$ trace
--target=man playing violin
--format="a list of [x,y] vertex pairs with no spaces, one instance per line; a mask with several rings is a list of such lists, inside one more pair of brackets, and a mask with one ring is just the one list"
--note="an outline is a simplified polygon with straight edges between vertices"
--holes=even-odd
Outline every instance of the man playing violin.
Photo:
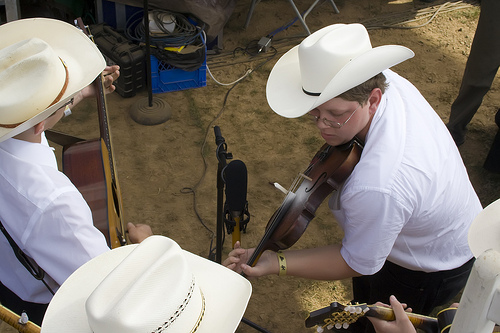
[[306,38],[279,59],[270,74],[266,88],[268,102],[273,111],[286,118],[308,116],[314,121],[324,140],[331,146],[337,146],[355,139],[362,143],[363,148],[360,159],[344,183],[329,199],[329,207],[344,232],[342,243],[316,248],[285,251],[277,254],[266,250],[253,268],[246,262],[255,249],[242,249],[238,243],[223,264],[250,277],[257,277],[272,274],[284,274],[319,280],[336,280],[352,278],[354,301],[371,304],[394,295],[417,313],[427,315],[437,306],[446,304],[464,287],[473,264],[473,257],[467,242],[467,231],[474,218],[482,209],[458,150],[441,119],[417,89],[408,81],[389,69],[415,55],[404,46],[388,45],[373,48],[366,29],[361,24],[335,24],[319,30]]
[[[56,158],[43,132],[51,128],[64,116],[67,106],[73,106],[84,98],[95,95],[91,83],[103,71],[108,74],[103,81],[106,92],[114,91],[113,81],[120,75],[118,66],[106,66],[102,55],[90,39],[74,26],[58,20],[37,18],[14,21],[0,26],[0,221],[3,226],[0,238],[0,251],[2,255],[0,266],[0,303],[20,315],[25,309],[30,320],[39,325],[52,295],[73,271],[94,257],[109,250],[103,234],[94,227],[90,208],[78,190],[62,172],[58,171]],[[148,225],[128,225],[130,241],[138,243],[153,233]],[[15,254],[16,245],[27,257],[19,259]]]

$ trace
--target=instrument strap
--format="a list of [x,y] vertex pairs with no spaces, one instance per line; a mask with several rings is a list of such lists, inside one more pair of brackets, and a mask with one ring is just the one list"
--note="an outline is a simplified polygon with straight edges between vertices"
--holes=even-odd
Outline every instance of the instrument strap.
[[54,291],[50,287],[44,280],[45,275],[45,271],[31,258],[24,253],[15,242],[9,234],[0,220],[0,229],[5,236],[9,243],[16,257],[19,261],[28,271],[35,279],[42,281],[50,293],[54,296]]

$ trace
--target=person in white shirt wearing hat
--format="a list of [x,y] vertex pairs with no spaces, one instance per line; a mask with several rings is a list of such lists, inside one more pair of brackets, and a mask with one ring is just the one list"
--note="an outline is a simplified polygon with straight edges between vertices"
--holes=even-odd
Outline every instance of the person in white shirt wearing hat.
[[139,332],[172,333],[230,333],[236,330],[243,316],[252,292],[252,287],[248,280],[231,270],[219,264],[181,249],[177,243],[165,236],[153,235],[141,243],[119,247],[105,253],[89,261],[74,272],[64,283],[56,293],[47,310],[41,329],[41,333],[75,332],[84,333],[135,333]]
[[[113,81],[120,75],[118,66],[107,67],[103,57],[95,45],[82,31],[65,22],[46,18],[35,18],[15,21],[0,26],[0,221],[3,225],[0,237],[0,250],[2,257],[0,264],[0,303],[18,314],[25,310],[30,320],[39,324],[52,295],[73,271],[94,257],[109,250],[105,239],[101,232],[94,227],[90,208],[78,190],[62,172],[58,171],[56,157],[43,132],[50,128],[62,118],[67,105],[73,105],[82,99],[94,94],[90,84],[102,72],[108,73],[104,81],[107,93],[114,90]],[[129,229],[131,241],[140,241],[151,234],[149,226],[131,224]],[[34,271],[40,271],[36,278],[26,269],[16,255],[16,245],[25,254]]]
[[352,279],[354,300],[371,304],[394,295],[417,313],[429,314],[435,307],[449,302],[464,286],[473,263],[473,257],[467,242],[467,231],[474,218],[483,208],[470,181],[459,152],[443,122],[426,100],[412,84],[388,68],[415,56],[409,48],[397,45],[372,46],[366,28],[360,24],[335,24],[316,31],[281,57],[271,71],[266,88],[267,100],[273,111],[286,118],[310,117],[328,145],[337,146],[348,143],[355,139],[363,145],[360,160],[342,185],[329,199],[329,207],[344,232],[342,243],[312,249],[288,250],[280,254],[286,264],[279,266],[277,254],[266,250],[254,266],[250,267],[247,263],[254,249],[243,249],[237,245],[224,262],[226,266],[251,277],[282,273],[304,278],[327,280]]
[[[449,307],[453,312],[449,315],[440,317],[441,311],[437,314],[438,318],[438,331],[443,332],[449,332],[452,327],[461,332],[497,332],[498,322],[494,322],[496,316],[490,316],[490,311],[498,309],[494,300],[497,294],[498,281],[500,281],[498,270],[498,257],[500,253],[500,199],[497,199],[482,210],[475,218],[468,231],[468,242],[474,257],[479,259],[475,263],[461,298],[462,304],[459,309],[459,303],[454,303]],[[373,317],[368,318],[372,323],[377,333],[415,333],[416,329],[405,314],[407,311],[412,312],[392,295],[389,300],[395,315],[395,320],[387,321]],[[379,302],[379,306],[390,306]]]

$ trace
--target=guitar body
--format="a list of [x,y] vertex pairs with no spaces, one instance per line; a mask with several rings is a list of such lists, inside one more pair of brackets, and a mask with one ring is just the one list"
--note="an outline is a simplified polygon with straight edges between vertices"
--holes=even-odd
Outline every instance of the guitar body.
[[112,176],[109,154],[105,144],[100,138],[94,140],[78,142],[68,146],[63,147],[63,171],[78,189],[88,204],[92,212],[94,225],[102,232],[105,237],[110,248],[116,248],[126,243],[123,231],[121,200],[121,196],[117,185]]

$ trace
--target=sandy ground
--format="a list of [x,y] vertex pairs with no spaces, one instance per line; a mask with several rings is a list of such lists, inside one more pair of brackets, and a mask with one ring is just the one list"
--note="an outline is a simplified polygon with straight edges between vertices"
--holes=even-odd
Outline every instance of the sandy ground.
[[[208,57],[208,68],[217,82],[207,74],[207,87],[153,95],[172,106],[172,119],[160,125],[146,126],[134,122],[129,115],[132,105],[149,95],[144,91],[131,98],[123,98],[116,94],[107,97],[113,147],[124,210],[123,220],[150,224],[155,233],[171,237],[185,249],[205,257],[214,248],[217,217],[217,159],[213,126],[218,125],[234,158],[245,162],[248,172],[248,187],[247,198],[251,217],[246,233],[241,236],[242,246],[255,246],[262,237],[266,224],[283,199],[283,194],[269,184],[276,182],[288,188],[298,173],[304,170],[314,154],[321,146],[321,139],[311,123],[304,119],[284,119],[274,114],[266,104],[265,85],[270,70],[279,56],[301,41],[305,30],[296,23],[286,30],[275,34],[270,51],[253,57],[240,50],[291,21],[295,16],[288,2],[280,0],[263,0],[257,5],[248,29],[243,29],[250,1],[240,1],[224,30],[222,53]],[[476,3],[437,1],[431,4],[415,1],[358,0],[354,1],[336,0],[340,13],[335,14],[329,2],[320,3],[307,17],[306,21],[312,31],[333,23],[363,22],[369,28],[373,45],[398,44],[411,48],[417,54],[414,58],[393,68],[417,86],[445,122],[448,118],[450,106],[456,96],[476,26],[479,10]],[[252,281],[253,294],[244,317],[272,332],[315,332],[303,326],[309,312],[328,305],[333,301],[344,302],[350,299],[350,281],[310,281],[289,277],[270,276]],[[498,76],[473,121],[461,152],[471,179],[484,207],[499,197],[500,176],[486,172],[482,165],[497,129],[493,119],[500,104],[500,80]],[[321,204],[314,219],[294,247],[301,248],[341,241],[342,234],[325,206]],[[76,108],[73,115],[60,122],[55,129],[86,139],[99,137],[94,101],[86,101]],[[248,69],[256,70],[234,87],[218,84],[233,82],[244,75]],[[222,254],[224,258],[231,247],[231,235],[226,235]],[[296,0],[299,10],[305,10],[311,1]],[[249,325],[241,324],[237,332],[255,332]],[[0,324],[0,332],[14,332],[6,324]]]

